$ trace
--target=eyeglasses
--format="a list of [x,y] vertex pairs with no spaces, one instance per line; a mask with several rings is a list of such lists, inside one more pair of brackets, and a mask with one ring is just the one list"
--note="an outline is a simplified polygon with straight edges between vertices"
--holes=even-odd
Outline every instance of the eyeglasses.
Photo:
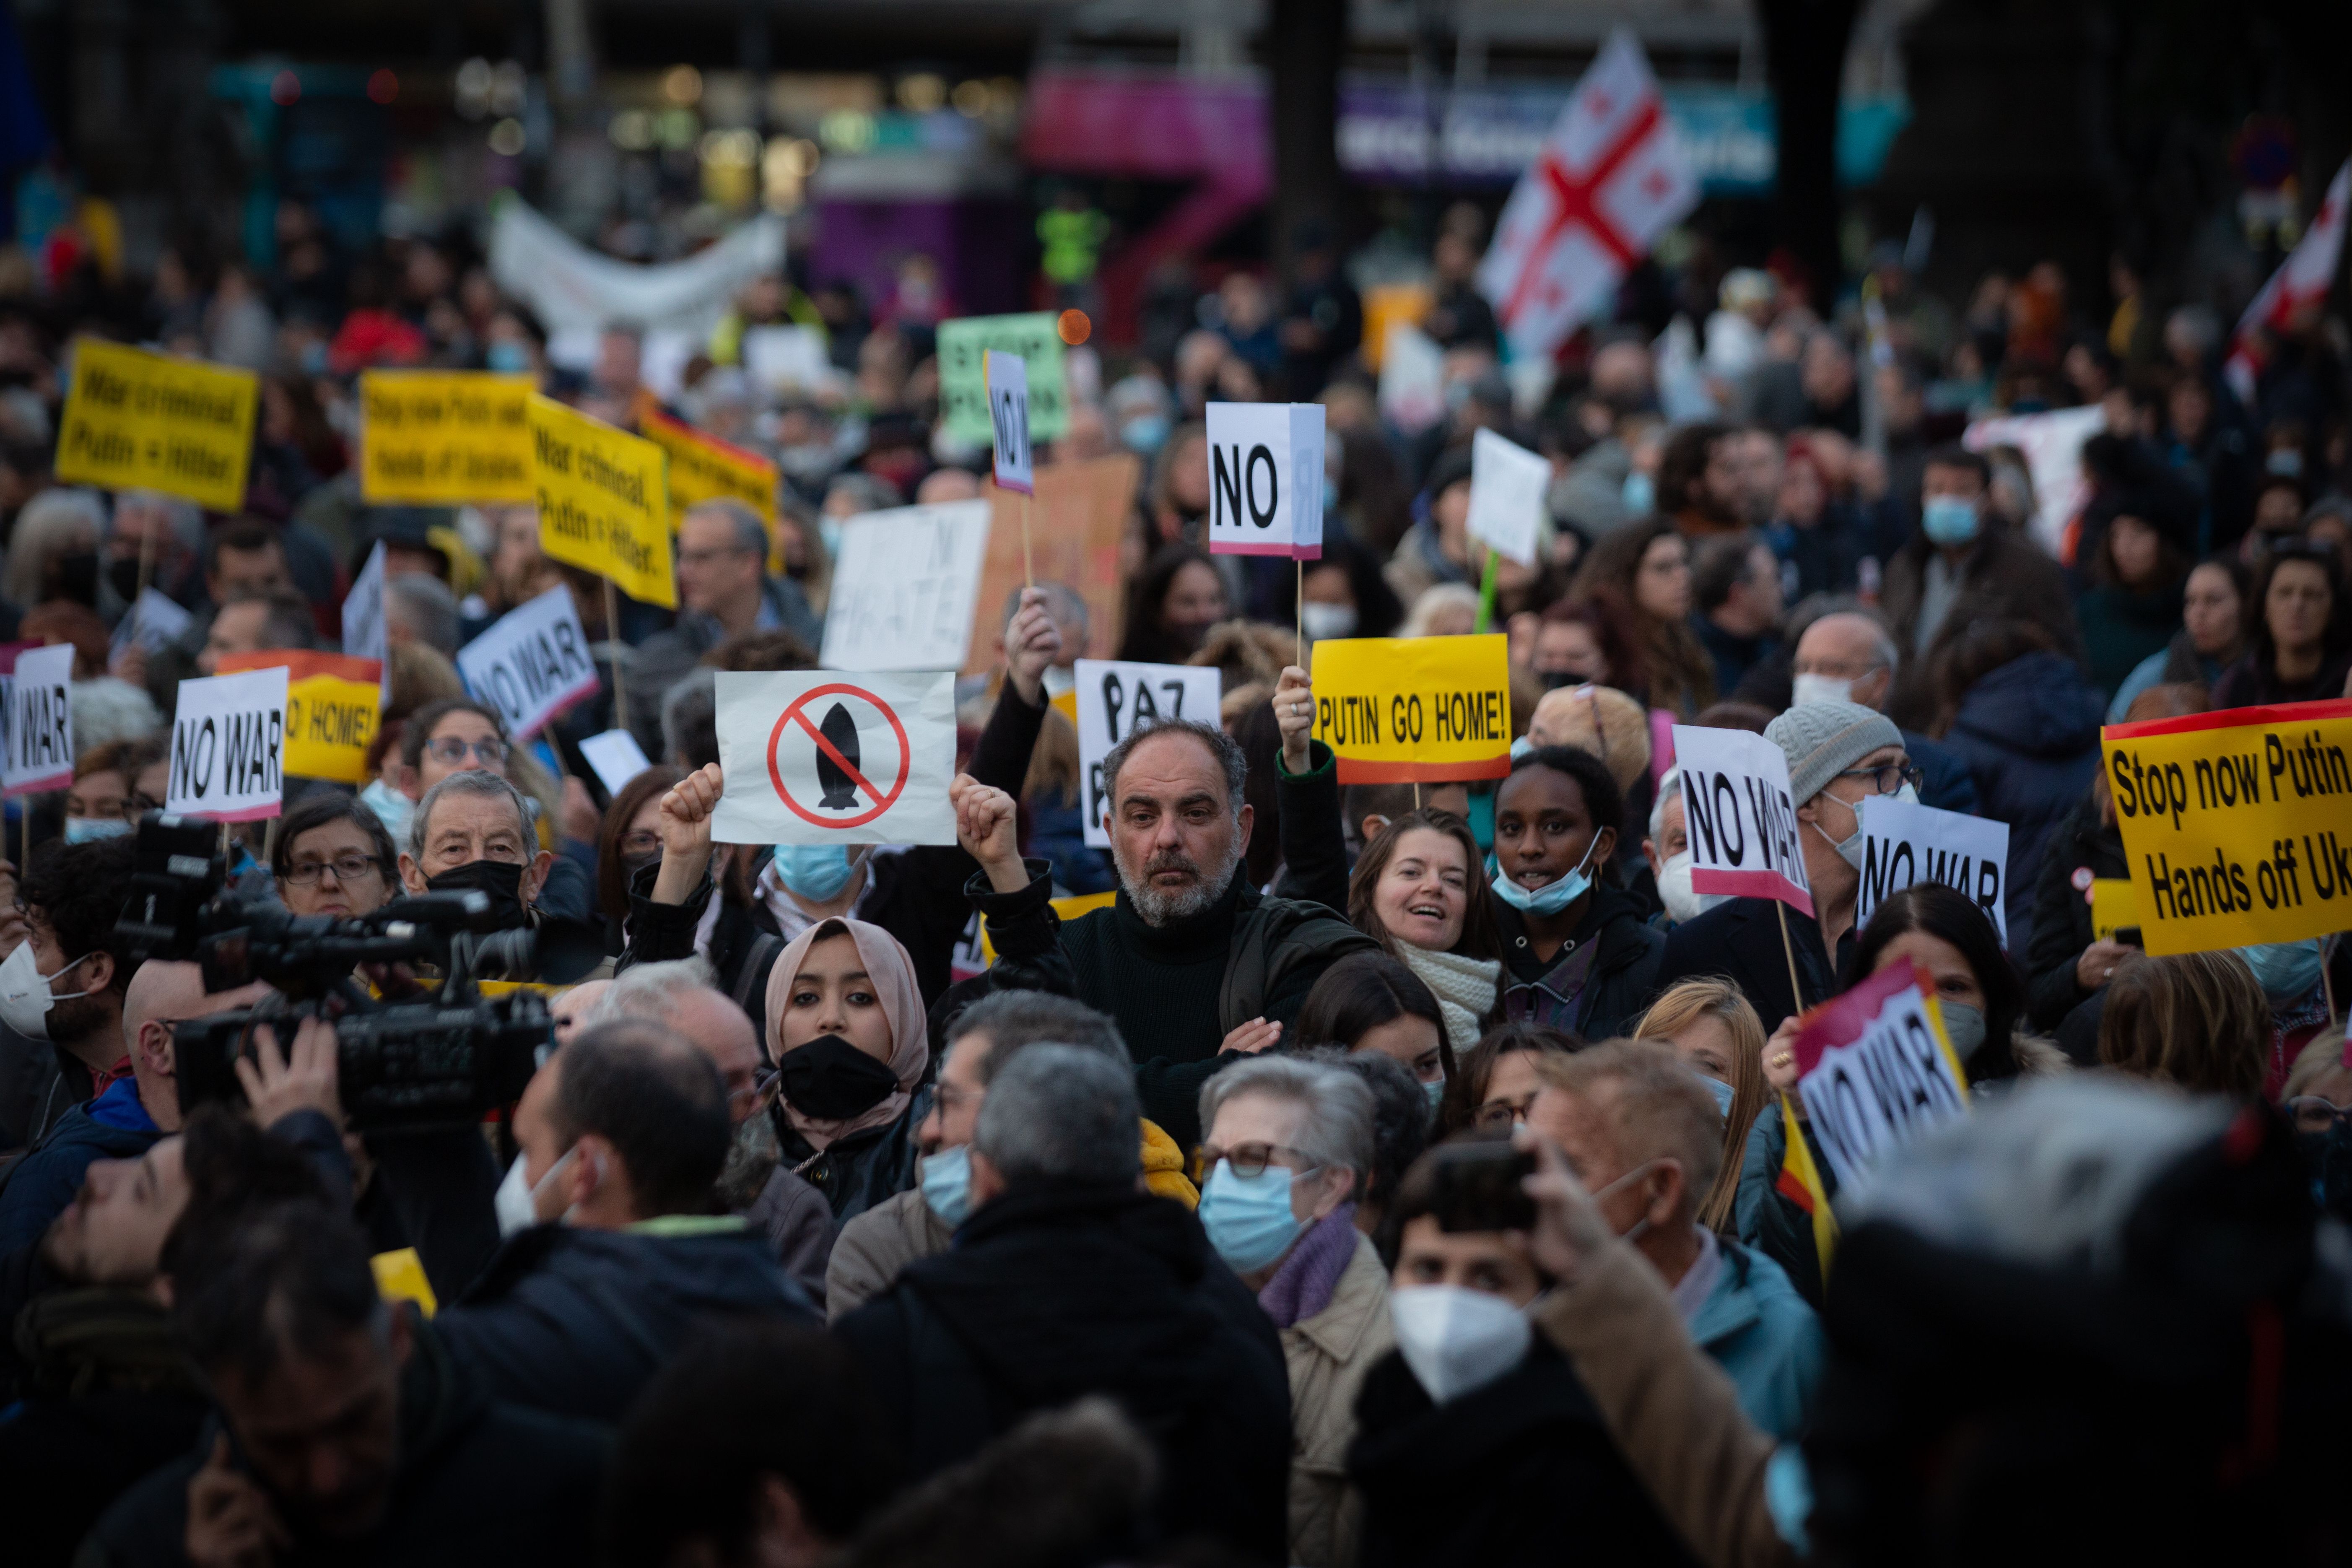
[[[1194,1180],[1203,1179],[1221,1161],[1230,1165],[1236,1175],[1249,1179],[1260,1175],[1271,1165],[1286,1163],[1280,1155],[1301,1161],[1309,1158],[1297,1149],[1265,1142],[1244,1142],[1227,1150],[1213,1144],[1200,1144],[1194,1151]],[[1289,1166],[1297,1174],[1307,1174],[1321,1168],[1313,1164],[1301,1164]]]
[[985,1089],[968,1089],[943,1083],[937,1085],[934,1093],[934,1103],[942,1114],[951,1114],[970,1105],[975,1105],[985,1098]]
[[424,749],[436,760],[447,764],[462,764],[469,753],[488,767],[502,767],[509,754],[509,748],[504,741],[490,737],[469,742],[461,738],[449,736],[430,741]]
[[1473,1115],[1473,1126],[1481,1132],[1506,1131],[1515,1125],[1525,1121],[1537,1095],[1530,1093],[1516,1100],[1491,1101],[1480,1106]]
[[2352,1107],[2337,1106],[2316,1094],[2294,1097],[2284,1103],[2298,1133],[2327,1133],[2339,1124],[2352,1122]]
[[635,859],[657,854],[663,848],[663,841],[658,832],[652,830],[635,830],[625,834],[620,842],[620,852],[624,859]]
[[142,795],[135,793],[110,805],[100,805],[83,814],[98,819],[119,818],[135,825],[146,813],[161,809],[162,803]]
[[1845,770],[1834,776],[1861,778],[1870,781],[1872,793],[1881,795],[1895,795],[1906,782],[1916,790],[1922,783],[1923,774],[1916,766],[1908,763],[1885,764],[1875,768],[1860,768]]
[[331,860],[307,860],[293,862],[282,878],[288,885],[307,888],[317,884],[324,875],[331,874],[338,884],[349,883],[372,874],[382,875],[382,863],[375,858],[354,852],[339,856]]

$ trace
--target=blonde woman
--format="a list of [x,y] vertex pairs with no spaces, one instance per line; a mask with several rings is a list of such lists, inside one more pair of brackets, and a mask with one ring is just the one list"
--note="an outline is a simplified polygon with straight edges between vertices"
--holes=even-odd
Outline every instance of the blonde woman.
[[1748,1136],[1769,1096],[1760,1058],[1767,1042],[1758,1014],[1735,985],[1725,979],[1697,976],[1669,986],[1651,1006],[1634,1030],[1634,1037],[1667,1042],[1688,1067],[1710,1080],[1725,1110],[1723,1161],[1699,1207],[1698,1223],[1723,1235],[1733,1233],[1735,1203]]

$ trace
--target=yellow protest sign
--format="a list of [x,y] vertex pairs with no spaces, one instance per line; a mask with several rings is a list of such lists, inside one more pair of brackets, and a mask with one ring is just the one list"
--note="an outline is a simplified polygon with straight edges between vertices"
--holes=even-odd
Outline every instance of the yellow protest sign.
[[[1115,903],[1117,895],[1115,890],[1098,893],[1076,895],[1049,900],[1049,905],[1064,923],[1098,909],[1108,907]],[[980,923],[980,951],[984,961],[991,965],[995,962],[996,954],[984,921]]]
[[2352,929],[2352,700],[2337,700],[2213,712],[2103,729],[2102,754],[2131,872],[2146,952],[2167,954],[2307,939]]
[[2095,879],[2091,884],[2090,896],[2095,940],[2105,940],[2119,931],[2139,926],[2137,895],[2129,879]]
[[380,1298],[387,1302],[414,1301],[426,1319],[433,1317],[437,1309],[437,1302],[416,1250],[412,1247],[372,1255],[370,1261]]
[[778,509],[778,469],[771,461],[697,429],[648,405],[640,412],[639,424],[643,435],[663,448],[668,462],[668,489],[672,527],[675,531],[687,510],[705,500],[731,498],[751,507],[767,525],[770,538],[769,570],[781,574],[784,567]]
[[548,557],[604,575],[634,598],[670,609],[677,606],[662,448],[534,393],[529,400],[533,494],[540,516],[541,549]]
[[369,504],[455,505],[528,502],[532,497],[527,403],[536,384],[530,376],[467,372],[370,370],[360,376],[362,423],[360,448],[361,497]]
[[1315,737],[1331,747],[1338,760],[1338,781],[1343,784],[1500,778],[1508,773],[1512,725],[1506,636],[1494,635],[1319,641],[1312,650],[1312,678],[1316,705]]
[[61,419],[55,465],[58,479],[114,489],[146,489],[178,495],[213,510],[236,512],[243,504],[258,400],[258,379],[253,372],[187,361],[83,336],[74,341],[72,382]]
[[382,667],[379,660],[322,652],[267,649],[259,652],[220,655],[218,673],[226,674],[282,666],[289,671],[283,771],[291,775],[357,784],[367,781],[366,753],[380,719]]

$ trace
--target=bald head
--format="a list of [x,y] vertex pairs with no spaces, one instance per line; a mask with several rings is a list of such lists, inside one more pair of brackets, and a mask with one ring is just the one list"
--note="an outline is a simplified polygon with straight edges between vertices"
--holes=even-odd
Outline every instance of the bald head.
[[725,994],[701,981],[694,960],[636,965],[614,981],[593,1015],[593,1022],[622,1018],[644,1019],[667,1026],[694,1046],[718,1070],[728,1092],[730,1120],[739,1123],[752,1110],[761,1057],[757,1034],[748,1016]]
[[200,963],[151,959],[133,973],[127,987],[122,1014],[123,1038],[133,1067],[142,1104],[157,1126],[166,1131],[177,1131],[183,1121],[176,1086],[172,1026],[179,1022],[250,1005],[270,994],[270,987],[258,982],[217,994],[205,992]]
[[[1820,617],[1801,637],[1792,658],[1791,674],[1852,682],[1847,700],[1883,710],[1891,686],[1897,658],[1896,644],[1881,625],[1866,615],[1840,611]],[[1806,694],[1800,693],[1797,700],[1807,700]]]

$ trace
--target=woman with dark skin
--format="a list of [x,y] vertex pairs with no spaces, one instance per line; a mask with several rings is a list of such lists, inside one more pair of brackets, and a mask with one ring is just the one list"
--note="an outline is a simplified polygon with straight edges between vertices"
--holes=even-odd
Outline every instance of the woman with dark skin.
[[1520,755],[1496,795],[1494,913],[1500,928],[1505,959],[1504,1015],[1512,1021],[1526,1019],[1566,1028],[1591,1040],[1627,1033],[1653,995],[1665,938],[1646,926],[1640,903],[1607,879],[1623,809],[1622,794],[1604,763],[1589,753],[1568,747],[1541,747]]

